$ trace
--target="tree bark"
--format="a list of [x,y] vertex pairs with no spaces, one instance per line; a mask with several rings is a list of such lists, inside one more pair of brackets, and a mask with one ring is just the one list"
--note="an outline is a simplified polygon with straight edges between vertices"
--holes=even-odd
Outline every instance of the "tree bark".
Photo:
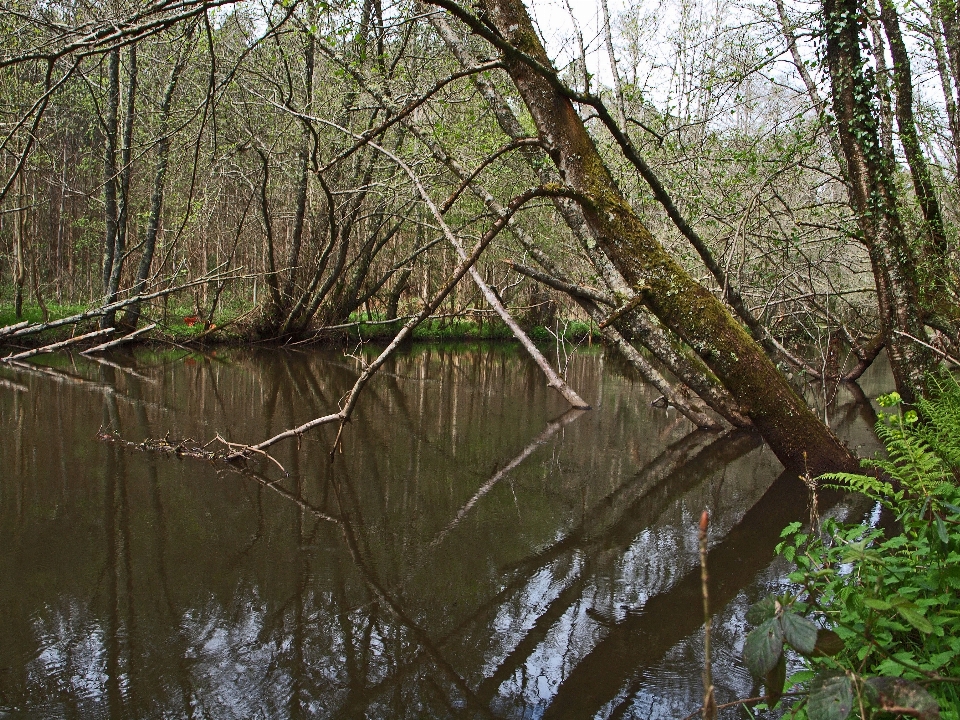
[[[174,92],[180,75],[185,65],[185,60],[188,53],[186,46],[180,49],[173,67],[161,102],[158,131],[157,156],[150,211],[143,243],[143,249],[136,276],[133,294],[138,295],[144,292],[152,263],[161,220],[164,195],[164,187],[170,151],[169,122]],[[135,328],[140,319],[141,305],[136,302],[127,308],[121,324],[127,327]]]
[[924,394],[927,374],[934,368],[934,357],[925,347],[903,335],[925,338],[916,285],[916,258],[904,232],[898,208],[894,182],[895,170],[880,143],[878,120],[871,105],[874,89],[865,76],[860,47],[860,9],[857,0],[823,0],[827,64],[831,80],[833,108],[841,147],[846,161],[851,191],[851,199],[862,241],[868,250],[877,289],[880,318],[898,392],[909,402]]
[[[138,78],[137,47],[135,43],[130,45],[128,52],[129,67],[122,127],[119,175],[117,187],[116,222],[114,247],[106,290],[105,305],[115,301],[118,295],[126,252],[129,211],[129,189],[132,166],[132,141]],[[115,326],[115,312],[111,311],[103,316],[102,327]]]
[[809,409],[761,349],[710,292],[692,279],[655,239],[620,192],[570,100],[560,90],[547,55],[520,0],[482,0],[481,9],[505,41],[538,64],[538,68],[508,48],[501,47],[505,67],[529,109],[544,144],[565,183],[580,195],[584,216],[602,250],[608,256],[636,293],[643,293],[646,304],[663,323],[695,349],[739,403],[785,465],[796,467],[807,465],[812,472],[856,468],[855,457]]
[[[751,426],[750,421],[741,414],[736,402],[702,362],[671,333],[655,322],[643,308],[638,307],[618,321],[617,328],[621,334],[643,345],[678,378],[698,395],[712,409],[733,425],[739,427]],[[596,246],[596,242],[579,206],[568,198],[553,198],[553,204],[612,293],[609,305],[630,301],[633,294],[626,282],[609,260]],[[483,75],[473,74],[471,79],[488,104],[503,132],[516,142],[527,137],[513,110],[491,81]],[[465,44],[444,19],[432,15],[431,22],[463,67],[474,67],[478,63]],[[511,230],[527,251],[556,279],[564,275],[546,256],[523,229],[515,225]],[[432,139],[414,130],[415,134],[431,151],[436,159],[445,165],[463,182],[468,176],[463,168]],[[519,149],[543,184],[557,179],[543,164],[539,148],[528,147]],[[469,188],[495,213],[502,216],[503,208],[486,189],[472,181]],[[622,349],[620,343],[613,343],[615,348]]]
[[[282,292],[285,308],[290,306],[294,296],[305,224],[309,179],[309,162],[313,140],[312,128],[308,121],[304,121],[300,149],[298,155],[298,172],[296,184],[296,203],[291,241],[287,259],[287,276]],[[303,114],[308,115],[312,114],[316,38],[314,33],[307,31],[304,55],[304,72],[305,92]]]
[[26,240],[26,207],[28,202],[25,187],[24,172],[20,171],[16,179],[18,187],[17,206],[13,219],[13,268],[12,277],[15,289],[15,317],[18,321],[22,318],[23,292],[26,276],[24,247]]
[[114,48],[107,54],[107,86],[106,115],[104,119],[104,204],[105,236],[104,253],[102,267],[102,286],[104,293],[108,295],[116,250],[118,214],[117,195],[117,156],[118,122],[120,99],[120,48]]
[[944,97],[954,154],[954,169],[955,177],[960,177],[960,114],[958,110],[953,75],[950,70],[950,61],[944,45],[945,32],[941,32],[942,23],[939,2],[933,1],[931,7],[929,38],[933,47],[939,76]]
[[895,110],[900,139],[911,174],[915,191],[926,224],[925,253],[927,261],[938,267],[949,251],[940,206],[922,149],[913,111],[913,79],[910,59],[901,33],[899,16],[892,0],[879,0],[881,21],[888,39],[893,63],[893,82],[896,96]]

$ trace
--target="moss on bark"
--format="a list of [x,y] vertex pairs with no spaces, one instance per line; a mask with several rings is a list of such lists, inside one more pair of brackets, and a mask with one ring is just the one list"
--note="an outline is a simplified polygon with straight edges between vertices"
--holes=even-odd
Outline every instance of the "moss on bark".
[[[536,123],[541,139],[566,183],[587,200],[581,203],[588,223],[598,239],[598,244],[635,291],[643,292],[647,306],[667,326],[694,349],[735,398],[785,466],[807,467],[813,472],[856,468],[855,457],[805,404],[756,343],[716,297],[689,276],[652,235],[618,189],[574,107],[554,81],[520,57],[507,56],[504,63]],[[534,31],[527,11],[520,0],[483,0],[484,10],[505,39],[543,66],[549,67],[549,60]]]

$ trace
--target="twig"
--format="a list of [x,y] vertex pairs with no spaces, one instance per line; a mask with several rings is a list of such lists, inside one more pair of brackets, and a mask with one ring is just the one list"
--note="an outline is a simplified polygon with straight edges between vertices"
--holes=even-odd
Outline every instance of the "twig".
[[908,338],[928,348],[936,353],[946,360],[960,367],[960,361],[932,345],[908,333],[897,330],[894,330],[895,334]]
[[258,310],[258,306],[254,306],[249,310],[231,319],[220,324],[212,323],[202,332],[198,335],[187,340],[187,342],[196,342],[206,337],[216,331],[222,330],[241,321]]
[[285,476],[290,476],[283,466],[274,458],[266,452],[258,448],[243,444],[230,442],[223,439],[221,435],[217,432],[215,439],[220,442],[233,452],[230,452],[232,456],[238,448],[240,453],[246,453],[247,451],[262,455],[274,463],[283,472]]
[[[715,705],[715,709],[717,710],[744,705],[750,705],[776,699],[772,696],[768,695],[752,697]],[[702,708],[697,709],[680,720],[692,720],[702,713]],[[792,693],[784,693],[779,697],[802,697],[808,693],[802,692],[794,692]]]
[[601,330],[615,323],[619,318],[633,310],[644,301],[643,287],[634,296],[621,306],[617,308],[605,319],[599,325]]
[[136,442],[125,440],[118,433],[105,431],[101,428],[97,435],[97,439],[106,442],[110,442],[133,450],[158,452],[179,457],[189,457],[214,461],[228,460],[232,458],[224,453],[208,450],[192,439],[186,438],[174,441],[170,438],[169,433],[162,438],[156,439],[147,439],[140,442]]

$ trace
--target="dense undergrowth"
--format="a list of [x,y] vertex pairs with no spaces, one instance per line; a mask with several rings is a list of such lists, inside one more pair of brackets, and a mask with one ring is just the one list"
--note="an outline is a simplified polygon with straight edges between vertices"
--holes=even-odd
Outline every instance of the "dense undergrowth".
[[[829,486],[861,493],[873,500],[893,520],[885,530],[870,523],[844,524],[829,518],[805,532],[797,522],[785,528],[778,552],[796,566],[790,577],[796,593],[766,598],[751,609],[747,619],[758,626],[747,637],[743,655],[751,671],[763,684],[774,706],[785,691],[793,704],[786,716],[816,720],[883,717],[960,718],[960,443],[960,386],[952,376],[935,381],[936,393],[913,409],[904,409],[897,393],[881,397],[880,404],[894,411],[882,414],[875,430],[886,449],[886,458],[864,461],[865,474],[829,474],[818,479]],[[786,678],[786,648],[798,653],[803,669]]]

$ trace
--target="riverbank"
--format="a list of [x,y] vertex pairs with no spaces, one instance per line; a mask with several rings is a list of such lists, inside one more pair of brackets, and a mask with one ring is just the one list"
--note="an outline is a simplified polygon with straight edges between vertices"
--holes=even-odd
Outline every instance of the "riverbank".
[[[143,317],[141,324],[156,323],[156,327],[136,340],[138,344],[171,343],[182,345],[196,344],[226,346],[251,344],[299,344],[342,345],[363,341],[388,342],[408,318],[385,320],[357,313],[345,323],[308,330],[295,337],[270,337],[263,334],[257,322],[255,308],[217,313],[211,322],[192,313],[189,308],[178,307],[170,309],[160,317]],[[2,329],[26,322],[34,326],[80,315],[93,308],[76,304],[47,304],[46,312],[37,305],[24,305],[20,318],[16,317],[12,303],[0,303],[0,347],[29,349],[40,347],[84,334],[99,328],[99,317],[91,317],[33,333],[2,337]],[[433,342],[515,339],[509,328],[498,317],[490,317],[487,311],[474,311],[454,316],[448,315],[427,319],[414,330],[411,340]],[[525,328],[531,338],[539,342],[554,342],[561,339],[567,342],[599,342],[602,336],[595,324],[573,319],[562,319],[551,328],[541,325]]]

